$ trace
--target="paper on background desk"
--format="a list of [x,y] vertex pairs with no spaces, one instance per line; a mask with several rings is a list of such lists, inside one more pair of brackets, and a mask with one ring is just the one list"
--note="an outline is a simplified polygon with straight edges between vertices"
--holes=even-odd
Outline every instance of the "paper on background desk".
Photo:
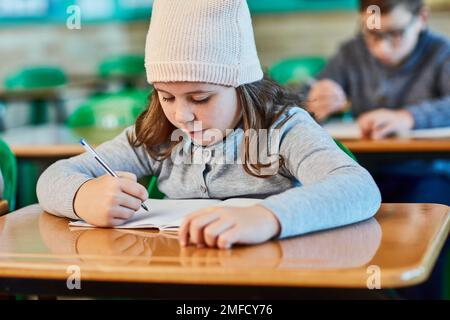
[[337,139],[350,140],[354,140],[361,139],[362,135],[358,125],[356,122],[331,121],[325,124],[323,127],[333,138]]
[[[353,121],[346,122],[340,121],[334,121],[327,123],[323,126],[326,131],[335,139],[349,140],[356,140],[362,138],[361,132],[357,123]],[[441,139],[450,138],[450,127],[443,127],[441,128],[425,129],[413,130],[402,133],[397,136],[402,138],[419,139]]]

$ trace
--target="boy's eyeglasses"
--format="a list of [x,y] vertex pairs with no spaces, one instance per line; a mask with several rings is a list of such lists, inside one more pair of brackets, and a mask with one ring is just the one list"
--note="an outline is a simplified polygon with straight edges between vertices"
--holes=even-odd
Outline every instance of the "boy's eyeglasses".
[[382,32],[377,30],[371,30],[364,26],[363,27],[363,34],[368,42],[372,42],[373,43],[378,42],[384,40],[388,42],[394,46],[401,44],[405,37],[407,33],[411,28],[416,20],[416,17],[412,17],[410,21],[404,28],[393,30],[386,31]]

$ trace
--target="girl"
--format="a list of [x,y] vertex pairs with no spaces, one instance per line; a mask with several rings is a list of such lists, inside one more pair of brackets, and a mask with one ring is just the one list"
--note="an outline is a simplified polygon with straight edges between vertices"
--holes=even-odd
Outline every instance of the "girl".
[[[96,150],[116,170],[123,171],[118,179],[103,174],[101,167],[87,154],[57,162],[47,169],[38,181],[37,192],[40,204],[48,212],[75,219],[81,218],[91,224],[103,227],[118,225],[130,218],[148,196],[145,188],[136,182],[139,177],[154,175],[158,177],[158,188],[170,198],[218,198],[247,197],[263,199],[257,204],[245,207],[216,206],[195,212],[186,218],[180,229],[179,240],[182,245],[195,244],[229,249],[233,244],[256,244],[275,238],[282,238],[358,222],[374,215],[380,206],[380,194],[372,178],[366,171],[338,148],[334,142],[304,110],[298,107],[298,101],[273,82],[264,79],[256,51],[249,10],[245,0],[155,0],[146,45],[146,66],[148,82],[154,86],[149,107],[139,117],[135,126],[129,128],[113,140],[100,145]],[[268,137],[264,130],[269,130],[267,146],[256,144],[254,138]],[[201,154],[200,161],[192,161],[192,154]],[[270,161],[260,161],[267,153]]]

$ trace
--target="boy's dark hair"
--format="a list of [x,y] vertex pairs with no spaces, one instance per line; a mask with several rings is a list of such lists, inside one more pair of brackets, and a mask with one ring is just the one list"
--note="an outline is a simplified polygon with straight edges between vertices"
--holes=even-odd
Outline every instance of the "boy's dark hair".
[[380,8],[381,14],[385,14],[389,13],[397,7],[401,5],[414,15],[418,15],[424,4],[422,0],[359,0],[360,5],[359,6],[360,12],[366,12],[367,8],[372,5],[376,5]]

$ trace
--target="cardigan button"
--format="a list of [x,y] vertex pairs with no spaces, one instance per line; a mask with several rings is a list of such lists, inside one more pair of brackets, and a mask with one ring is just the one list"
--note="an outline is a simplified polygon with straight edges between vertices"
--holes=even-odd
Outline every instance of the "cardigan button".
[[204,161],[206,162],[209,162],[211,158],[211,150],[207,149],[206,150],[205,149],[203,153],[204,157]]

